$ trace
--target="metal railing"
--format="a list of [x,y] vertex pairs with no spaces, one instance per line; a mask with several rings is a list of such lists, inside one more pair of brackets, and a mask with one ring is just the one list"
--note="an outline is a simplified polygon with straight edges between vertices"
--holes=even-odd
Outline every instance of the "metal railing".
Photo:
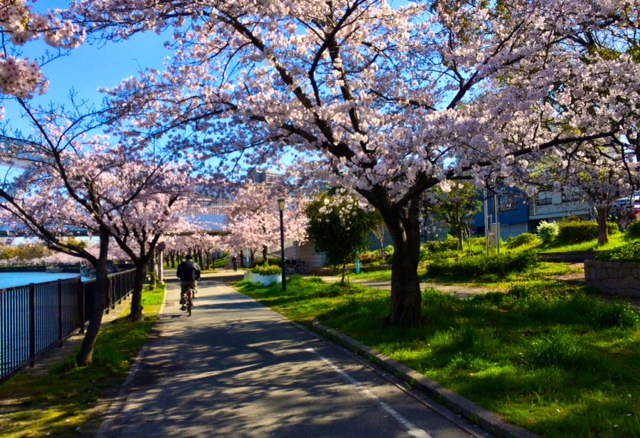
[[[90,315],[90,311],[94,299],[95,279],[83,283],[79,277],[75,278],[15,287],[0,290],[0,382],[6,379],[27,364],[33,366],[38,357],[55,346],[61,346],[62,342],[77,331],[83,332]],[[109,275],[109,289],[105,299],[104,308],[107,313],[133,290],[135,275],[135,269]]]

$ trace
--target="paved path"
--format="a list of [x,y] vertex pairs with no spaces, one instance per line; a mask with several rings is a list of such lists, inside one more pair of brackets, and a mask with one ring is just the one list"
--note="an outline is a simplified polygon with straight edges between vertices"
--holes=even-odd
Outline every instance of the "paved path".
[[[484,286],[471,286],[456,284],[447,284],[427,282],[421,282],[420,285],[422,291],[429,289],[435,289],[441,292],[450,294],[460,298],[469,298],[479,294],[491,292],[496,292],[496,289]],[[347,280],[353,283],[362,285],[371,288],[386,290],[391,290],[391,284],[390,280],[378,280],[362,279],[355,275],[351,275]],[[322,276],[321,278],[326,282],[336,282],[341,281],[341,276]]]
[[488,436],[471,424],[423,397],[411,393],[383,372],[363,362],[352,354],[290,323],[276,313],[235,291],[228,284],[229,278],[217,277],[202,281],[191,318],[178,309],[178,284],[170,283],[157,337],[149,342],[99,433],[103,437],[160,437],[164,436],[197,437],[229,436],[240,437],[448,437]]

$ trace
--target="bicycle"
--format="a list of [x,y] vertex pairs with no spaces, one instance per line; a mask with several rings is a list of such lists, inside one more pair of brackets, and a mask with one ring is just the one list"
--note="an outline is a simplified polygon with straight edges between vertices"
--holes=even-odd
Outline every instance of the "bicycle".
[[185,302],[184,306],[185,306],[183,310],[187,310],[188,316],[191,316],[192,312],[193,303],[193,299],[195,296],[196,291],[194,287],[188,287],[185,292]]

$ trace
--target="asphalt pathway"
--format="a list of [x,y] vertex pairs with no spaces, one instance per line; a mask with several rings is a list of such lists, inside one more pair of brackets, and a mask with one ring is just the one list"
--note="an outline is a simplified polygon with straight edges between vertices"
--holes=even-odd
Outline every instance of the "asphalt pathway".
[[191,318],[179,310],[179,291],[177,283],[169,283],[158,335],[147,344],[99,432],[99,437],[227,437],[451,437],[488,436],[485,432],[435,403],[402,387],[394,378],[347,351],[289,322],[281,316],[231,288],[232,277],[211,277],[201,282]]

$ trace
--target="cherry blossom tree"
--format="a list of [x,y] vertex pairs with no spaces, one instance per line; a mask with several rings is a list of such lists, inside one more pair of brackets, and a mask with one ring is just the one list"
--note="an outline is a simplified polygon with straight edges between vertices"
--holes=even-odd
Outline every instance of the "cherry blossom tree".
[[[112,91],[113,98],[120,103],[120,111],[135,114],[138,131],[156,136],[170,133],[169,143],[177,148],[202,145],[211,156],[231,155],[258,162],[293,149],[307,153],[315,159],[309,167],[325,167],[339,184],[356,190],[381,213],[394,243],[390,323],[404,326],[421,322],[421,299],[417,269],[419,258],[419,217],[423,193],[444,180],[473,176],[478,184],[499,177],[509,186],[543,154],[554,153],[567,147],[589,148],[614,139],[631,146],[636,127],[640,85],[637,50],[639,0],[575,0],[559,2],[532,0],[493,2],[459,0],[427,1],[395,8],[381,0],[286,1],[126,2],[119,0],[78,0],[75,7],[76,19],[107,38],[125,38],[139,31],[174,29],[173,54],[165,72],[151,70],[137,78],[131,78]],[[594,39],[617,49],[616,56],[593,49]]]
[[[189,174],[191,166],[188,162],[172,163],[173,153],[143,144],[111,143],[112,139],[103,135],[90,135],[95,126],[102,126],[103,120],[93,121],[91,117],[66,118],[62,113],[50,112],[39,113],[31,108],[21,99],[17,99],[32,121],[37,133],[27,139],[4,139],[0,144],[0,156],[25,163],[25,169],[11,180],[5,180],[0,190],[0,208],[7,212],[32,234],[42,239],[52,248],[87,260],[96,269],[96,295],[88,329],[78,359],[79,363],[90,363],[102,316],[104,300],[108,286],[107,263],[109,245],[111,237],[136,265],[136,280],[131,317],[138,319],[142,317],[141,300],[142,285],[149,259],[159,238],[170,229],[180,224],[175,218],[181,200],[194,186],[190,184]],[[98,254],[63,237],[68,226],[84,229],[99,240]]]
[[606,145],[587,150],[567,151],[566,155],[553,157],[554,158],[544,165],[545,171],[536,175],[536,180],[554,181],[555,190],[562,190],[565,195],[572,196],[577,192],[583,195],[596,212],[596,220],[598,224],[598,245],[605,245],[608,241],[608,220],[611,204],[618,198],[630,194],[639,186],[638,175],[638,162],[632,162],[620,165],[620,154],[616,147]]
[[0,5],[0,33],[2,37],[0,45],[0,93],[7,96],[13,96],[27,99],[32,97],[35,93],[41,94],[46,91],[48,83],[36,61],[20,56],[17,50],[19,46],[42,37],[46,44],[52,47],[68,49],[78,47],[83,41],[86,36],[79,26],[67,20],[61,20],[56,12],[38,13],[33,10],[35,1],[23,0],[1,0]]
[[227,234],[223,239],[230,250],[236,254],[245,249],[249,251],[251,265],[255,260],[256,251],[261,251],[263,260],[267,263],[269,250],[280,246],[280,221],[276,199],[285,197],[285,209],[283,219],[286,229],[286,238],[292,240],[300,242],[306,241],[306,227],[308,222],[304,212],[305,200],[303,196],[283,195],[288,191],[282,184],[265,184],[249,182],[241,186],[236,192],[232,203],[227,213]]

